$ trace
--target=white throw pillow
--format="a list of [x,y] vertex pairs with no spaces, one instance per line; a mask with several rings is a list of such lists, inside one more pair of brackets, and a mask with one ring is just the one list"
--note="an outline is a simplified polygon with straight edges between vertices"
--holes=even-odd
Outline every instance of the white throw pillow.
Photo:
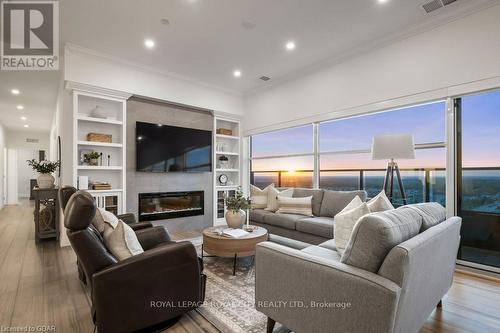
[[267,206],[265,210],[273,212],[275,212],[279,209],[278,202],[278,194],[279,196],[288,197],[292,197],[293,195],[293,188],[287,189],[280,192],[280,191],[273,186],[269,188],[268,193],[268,197]]
[[285,197],[278,194],[278,204],[279,208],[276,213],[298,214],[308,216],[313,216],[312,209],[312,196],[306,197],[301,197],[297,198]]
[[109,212],[102,208],[98,208],[97,207],[95,216],[91,223],[92,223],[97,230],[102,234],[105,230],[105,224],[107,223],[109,224],[115,229],[119,221],[117,217],[113,214]]
[[394,207],[386,195],[385,191],[381,191],[379,194],[367,202],[367,204],[370,210],[370,212],[378,212],[395,209],[394,208]]
[[355,225],[360,218],[365,215],[370,213],[367,203],[364,203],[357,195],[342,211],[335,215],[334,220],[334,237],[337,251],[341,256],[346,248],[350,238]]
[[265,188],[261,190],[261,189],[253,185],[250,185],[250,190],[251,208],[254,209],[263,209],[267,208],[268,196],[268,192],[271,187],[274,187],[274,184],[270,184]]
[[105,231],[103,236],[104,240],[106,246],[113,255],[120,261],[124,260],[130,257],[140,254],[144,252],[141,245],[138,240],[137,236],[130,226],[123,222],[124,221],[119,220],[115,228],[108,225],[105,226]]

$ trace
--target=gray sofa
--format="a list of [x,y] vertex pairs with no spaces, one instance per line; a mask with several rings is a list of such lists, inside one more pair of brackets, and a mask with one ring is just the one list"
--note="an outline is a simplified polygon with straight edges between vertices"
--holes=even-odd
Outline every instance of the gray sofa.
[[297,242],[300,246],[294,248],[268,241],[258,244],[256,254],[256,308],[268,316],[268,332],[272,331],[275,321],[298,333],[344,332],[417,333],[451,286],[460,236],[461,217],[447,218],[443,207],[433,203],[405,206],[389,211],[365,215],[356,224],[346,249],[342,256],[337,252],[334,240],[330,240],[317,246],[310,246]]
[[368,194],[364,191],[334,191],[318,189],[312,189],[294,188],[293,197],[305,197],[312,196],[312,205],[313,217],[293,214],[279,214],[261,209],[254,209],[250,211],[250,218],[251,224],[260,226],[266,228],[269,233],[312,244],[319,244],[333,238],[333,234],[334,216],[344,208],[355,196],[359,196],[365,202]]

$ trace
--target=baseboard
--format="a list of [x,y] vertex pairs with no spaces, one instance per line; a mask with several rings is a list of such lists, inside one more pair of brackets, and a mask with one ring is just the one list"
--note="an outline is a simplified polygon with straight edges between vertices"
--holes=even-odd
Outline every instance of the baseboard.
[[491,281],[498,283],[500,283],[500,274],[499,274],[492,272],[476,269],[474,268],[461,265],[457,265],[454,272],[458,273],[475,277]]

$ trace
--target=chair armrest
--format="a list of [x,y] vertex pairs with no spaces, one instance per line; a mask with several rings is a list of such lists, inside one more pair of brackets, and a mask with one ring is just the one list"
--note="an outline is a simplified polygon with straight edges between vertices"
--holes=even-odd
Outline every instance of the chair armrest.
[[137,221],[134,214],[132,213],[127,213],[118,215],[117,214],[117,218],[121,220],[127,224],[129,224],[136,223]]
[[154,225],[150,222],[139,222],[135,223],[127,224],[135,231],[141,230],[143,229],[152,228],[153,226]]
[[117,263],[93,275],[92,294],[93,305],[96,311],[97,327],[100,332],[114,332],[135,331],[161,321],[176,317],[199,306],[203,279],[199,269],[196,250],[190,242],[179,242],[164,245]]
[[256,308],[271,318],[281,323],[291,330],[299,332],[331,332],[333,326],[337,332],[392,332],[401,288],[393,282],[374,273],[365,271],[336,261],[310,255],[299,250],[264,241],[257,246],[256,255]]
[[154,248],[162,243],[171,242],[171,240],[167,232],[164,227],[158,226],[156,227],[148,228],[135,231],[135,233],[144,251]]

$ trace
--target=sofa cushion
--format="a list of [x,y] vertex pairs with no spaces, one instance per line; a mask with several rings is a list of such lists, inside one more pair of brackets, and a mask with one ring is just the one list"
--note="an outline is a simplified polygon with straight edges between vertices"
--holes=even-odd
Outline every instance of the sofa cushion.
[[259,223],[264,223],[264,216],[274,213],[267,211],[263,209],[252,209],[251,211],[250,209],[250,214],[249,216],[251,221],[255,221]]
[[312,196],[312,211],[315,216],[320,216],[321,204],[323,199],[323,195],[324,191],[320,189],[313,189],[295,188],[293,192],[293,197],[305,197]]
[[418,234],[422,224],[422,218],[414,209],[408,208],[392,210],[382,212],[374,213],[366,215],[359,219],[354,228],[346,249],[342,255],[340,262],[372,272],[377,272],[386,256],[393,247],[413,237]]
[[295,198],[289,197],[283,197],[278,194],[278,204],[279,208],[277,211],[278,214],[282,213],[293,214],[298,214],[308,216],[313,216],[312,209],[312,196],[306,197]]
[[340,257],[338,253],[336,251],[328,249],[323,247],[311,245],[311,246],[305,248],[300,251],[314,256],[315,256],[327,259],[329,260],[340,261]]
[[141,245],[138,240],[137,236],[130,226],[129,226],[120,220],[117,224],[115,228],[109,225],[105,225],[104,237],[104,241],[106,246],[113,255],[120,261],[124,260],[130,257],[143,253],[144,251]]
[[268,213],[270,214],[264,216],[264,223],[279,227],[286,228],[286,229],[295,230],[296,228],[296,221],[305,217],[303,215],[291,214],[284,214]]
[[345,251],[355,225],[360,218],[365,215],[370,213],[368,206],[364,201],[363,203],[359,197],[355,197],[344,209],[336,215],[334,219],[335,223],[334,228],[334,236],[336,241],[337,251],[341,254]]
[[446,210],[443,206],[436,202],[429,203],[421,203],[408,205],[398,208],[399,209],[406,207],[414,209],[419,213],[422,218],[422,226],[420,232],[422,232],[446,220]]
[[371,212],[378,212],[390,210],[394,209],[393,205],[392,204],[388,198],[385,192],[386,191],[381,191],[378,195],[374,197],[367,202],[369,208]]
[[335,244],[335,239],[331,239],[331,240],[326,241],[318,245],[319,246],[333,251],[337,251],[336,242]]
[[112,213],[108,211],[103,208],[97,208],[96,213],[92,221],[91,222],[94,226],[99,232],[99,233],[103,234],[107,222],[114,229],[117,225],[119,221],[117,217]]
[[252,208],[259,209],[263,209],[267,208],[268,192],[270,187],[274,187],[274,184],[270,184],[272,185],[269,185],[265,188],[261,190],[261,189],[253,185],[250,185],[250,192],[251,204]]
[[281,191],[278,189],[274,187],[269,187],[268,193],[268,197],[267,206],[265,209],[268,211],[275,212],[279,209],[278,199],[278,195],[284,197],[292,197],[293,195],[293,188],[282,190]]
[[366,191],[337,191],[325,190],[324,193],[321,205],[320,216],[327,217],[333,217],[341,211],[357,196],[361,199],[362,203],[366,201],[367,194]]
[[327,238],[332,238],[334,231],[334,221],[332,218],[324,217],[312,217],[310,218],[302,218],[296,222],[296,230],[307,233]]

